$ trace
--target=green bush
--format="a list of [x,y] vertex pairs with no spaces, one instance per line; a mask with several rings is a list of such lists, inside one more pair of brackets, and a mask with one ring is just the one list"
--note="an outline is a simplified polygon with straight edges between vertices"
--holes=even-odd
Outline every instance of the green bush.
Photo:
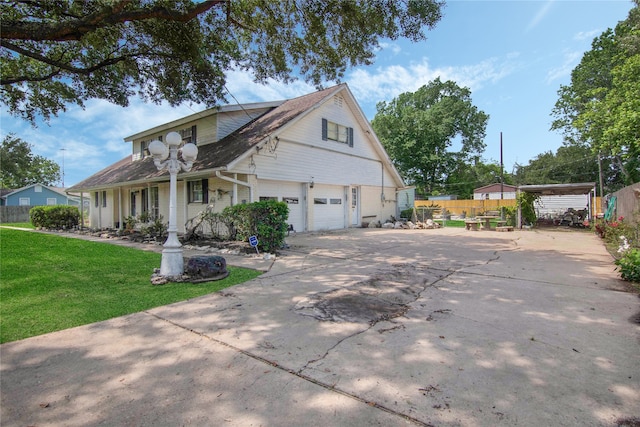
[[600,221],[594,224],[594,228],[597,234],[605,241],[607,246],[611,249],[615,249],[618,245],[620,241],[620,238],[624,236],[628,242],[632,247],[640,247],[640,225],[626,221],[624,217],[621,216],[613,221]]
[[244,241],[248,240],[250,236],[257,236],[259,242],[258,248],[267,252],[272,252],[276,251],[283,246],[287,229],[288,207],[287,203],[275,201],[262,201],[249,204],[242,204],[228,207],[223,210],[222,214],[226,218],[230,236],[236,240]]
[[29,213],[31,222],[34,227],[37,227],[49,229],[71,229],[78,226],[80,217],[79,207],[63,205],[55,205],[53,206],[36,206],[30,209]]
[[504,213],[504,217],[507,222],[506,225],[509,226],[516,226],[517,214],[517,207],[515,206],[509,206],[505,207],[502,207],[503,213]]
[[407,208],[409,209],[402,210],[400,213],[400,218],[409,219],[407,220],[412,220],[414,211],[414,208]]
[[160,238],[167,235],[168,224],[163,222],[163,216],[159,214],[159,217],[153,220],[151,220],[149,215],[146,216],[146,221],[142,222],[142,214],[140,220],[143,224],[140,230],[142,234],[149,235],[156,238]]
[[532,193],[523,192],[518,195],[517,199],[519,204],[521,208],[521,212],[523,223],[529,225],[535,225],[537,220],[537,216],[535,210],[535,202],[540,197]]
[[617,265],[623,280],[640,283],[640,249],[633,248],[624,252],[621,258],[617,259],[614,263]]

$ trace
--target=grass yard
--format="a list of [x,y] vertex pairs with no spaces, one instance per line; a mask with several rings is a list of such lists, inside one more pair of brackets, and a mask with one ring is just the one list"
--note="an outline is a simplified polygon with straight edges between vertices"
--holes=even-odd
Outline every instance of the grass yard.
[[252,279],[260,275],[258,271],[228,266],[229,276],[222,280],[198,284],[184,283],[171,283],[159,286],[151,285],[150,278],[154,268],[159,268],[161,259],[161,254],[103,243],[99,243],[64,237],[10,229],[0,227],[0,344],[112,318],[208,294]]
[[24,223],[4,223],[0,224],[0,228],[1,226],[12,227],[24,228],[31,229],[35,229],[35,228],[30,222],[26,222]]

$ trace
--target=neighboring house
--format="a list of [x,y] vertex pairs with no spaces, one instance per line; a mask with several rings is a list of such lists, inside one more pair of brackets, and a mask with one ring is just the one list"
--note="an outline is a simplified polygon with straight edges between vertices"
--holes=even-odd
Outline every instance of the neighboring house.
[[490,200],[511,199],[515,199],[516,195],[517,187],[512,185],[496,183],[488,185],[474,189],[473,198],[475,200]]
[[338,229],[361,225],[362,221],[384,220],[397,213],[397,193],[406,187],[346,84],[341,84],[330,88],[289,100],[212,108],[144,131],[124,139],[132,144],[132,154],[77,184],[68,191],[91,193],[90,224],[95,228],[122,227],[125,218],[145,212],[153,218],[162,215],[166,221],[169,216],[169,174],[165,171],[159,172],[148,154],[149,143],[154,140],[162,140],[169,131],[180,132],[184,141],[197,144],[199,153],[191,171],[178,173],[177,220],[179,231],[184,231],[186,221],[196,216],[209,205],[217,212],[230,205],[272,199],[286,202],[289,207],[289,222],[296,231]]
[[5,196],[11,193],[16,190],[11,189],[1,188],[0,189],[0,206],[5,206],[6,203]]
[[33,184],[24,187],[17,190],[13,190],[6,194],[2,194],[3,205],[10,206],[32,206],[55,205],[67,205],[80,206],[79,198],[70,196],[64,193],[64,189],[37,184]]

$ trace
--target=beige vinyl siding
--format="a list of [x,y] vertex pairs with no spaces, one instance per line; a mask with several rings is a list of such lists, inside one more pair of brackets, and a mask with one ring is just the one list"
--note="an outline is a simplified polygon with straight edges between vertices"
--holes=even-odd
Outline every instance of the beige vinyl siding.
[[[392,216],[396,216],[396,196],[394,187],[384,187],[385,197],[384,203],[381,198],[382,186],[363,186],[361,189],[361,212],[360,210],[361,217],[368,217],[367,222],[375,221],[379,221],[383,222]],[[375,216],[375,219],[370,217]]]
[[[259,179],[264,179],[309,182],[313,179],[317,183],[344,185],[352,184],[369,185],[381,185],[381,172],[382,168],[380,158],[373,148],[368,135],[359,128],[357,123],[348,111],[341,110],[336,112],[333,104],[329,103],[329,108],[316,110],[297,123],[294,127],[279,135],[279,141],[273,150],[275,144],[267,145],[253,156],[254,166],[248,160],[239,165],[240,170],[256,174]],[[336,120],[340,117],[341,123],[354,128],[354,147],[342,143],[322,140],[322,118],[332,119]],[[385,176],[385,183],[395,185],[393,175],[387,172]]]

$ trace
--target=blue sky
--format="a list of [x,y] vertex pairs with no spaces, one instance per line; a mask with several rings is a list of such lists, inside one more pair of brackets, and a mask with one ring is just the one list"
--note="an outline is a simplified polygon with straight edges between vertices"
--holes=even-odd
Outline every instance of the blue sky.
[[[483,157],[487,161],[500,161],[500,131],[503,135],[505,171],[512,172],[515,163],[526,165],[529,160],[546,151],[555,151],[562,143],[562,135],[550,131],[551,111],[556,101],[559,86],[570,82],[570,72],[579,62],[583,54],[590,49],[593,38],[625,19],[634,3],[627,0],[585,1],[552,0],[548,1],[449,1],[444,10],[444,16],[434,30],[428,32],[426,41],[417,44],[402,40],[383,42],[374,65],[347,70],[344,80],[348,84],[369,121],[375,116],[377,102],[390,100],[404,92],[412,92],[438,77],[471,88],[474,105],[490,116],[485,142],[487,147]],[[4,105],[0,113],[0,132],[2,137],[11,132],[31,144],[33,152],[62,164],[64,159],[65,186],[70,186],[130,154],[131,146],[122,140],[128,136],[160,124],[203,110],[203,106],[186,104],[174,109],[166,105],[144,104],[138,99],[132,99],[129,107],[122,108],[97,99],[87,102],[85,111],[73,106],[49,123],[39,123],[36,128],[8,114]],[[263,87],[252,83],[250,76],[242,73],[230,73],[227,88],[240,103],[279,100],[314,92],[314,88],[302,82],[285,85],[276,82]]]

